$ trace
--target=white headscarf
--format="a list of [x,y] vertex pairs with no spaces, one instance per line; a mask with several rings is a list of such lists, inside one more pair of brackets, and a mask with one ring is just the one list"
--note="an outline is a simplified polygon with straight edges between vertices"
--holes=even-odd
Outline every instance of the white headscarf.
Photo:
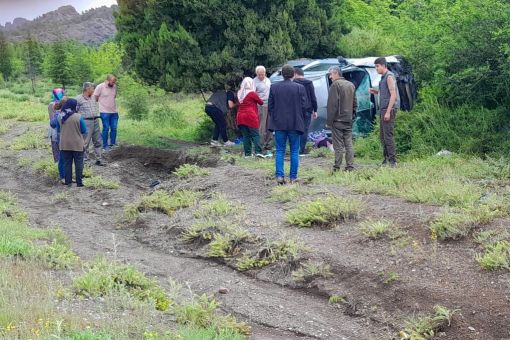
[[243,102],[247,95],[251,92],[255,92],[254,83],[252,78],[248,77],[245,77],[247,78],[244,78],[241,84],[240,90],[238,92],[238,99],[240,103],[244,103]]

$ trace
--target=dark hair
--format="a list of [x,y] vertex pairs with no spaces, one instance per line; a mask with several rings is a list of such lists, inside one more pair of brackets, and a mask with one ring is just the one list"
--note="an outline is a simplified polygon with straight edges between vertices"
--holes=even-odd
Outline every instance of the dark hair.
[[294,68],[291,66],[287,64],[282,67],[282,69],[281,73],[284,79],[286,80],[290,79],[294,77]]
[[379,57],[381,58],[377,58],[374,63],[376,65],[380,65],[386,67],[387,67],[387,62],[385,58],[383,57]]
[[296,67],[294,69],[295,74],[300,76],[304,76],[304,72],[302,68]]

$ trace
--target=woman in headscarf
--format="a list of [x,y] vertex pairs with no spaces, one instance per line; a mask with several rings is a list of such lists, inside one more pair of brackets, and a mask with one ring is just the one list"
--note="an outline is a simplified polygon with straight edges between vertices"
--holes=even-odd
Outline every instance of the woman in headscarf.
[[60,158],[59,139],[59,134],[58,129],[51,124],[52,120],[54,120],[58,114],[62,105],[63,105],[62,101],[65,97],[65,91],[61,88],[54,88],[52,92],[52,100],[48,106],[48,112],[50,124],[48,131],[48,136],[50,140],[52,149],[53,158],[56,163],[58,163],[59,175],[60,179],[63,180],[64,176],[63,162]]
[[74,161],[76,176],[76,182],[78,187],[83,187],[82,176],[83,178],[84,156],[84,148],[85,144],[84,137],[87,133],[85,121],[81,115],[77,113],[76,107],[78,102],[74,99],[70,99],[61,107],[62,114],[58,116],[58,124],[60,131],[60,148],[64,161],[65,183],[63,184],[70,186],[72,183],[72,167]]
[[252,144],[254,144],[256,156],[259,157],[264,158],[260,144],[259,125],[258,105],[263,105],[263,102],[255,91],[254,83],[252,78],[245,77],[238,92],[238,97],[239,103],[237,115],[237,124],[243,136],[243,144],[245,157],[252,157]]

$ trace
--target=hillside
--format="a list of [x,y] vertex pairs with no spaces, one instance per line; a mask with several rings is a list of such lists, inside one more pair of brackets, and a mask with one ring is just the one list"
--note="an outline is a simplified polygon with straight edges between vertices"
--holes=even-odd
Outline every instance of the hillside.
[[97,45],[115,36],[116,30],[113,13],[116,9],[116,6],[92,9],[81,14],[77,12],[75,8],[71,6],[63,6],[56,10],[45,14],[31,21],[21,18],[17,18],[11,23],[7,23],[3,28],[0,24],[0,29],[5,32],[9,40],[14,41],[24,40],[28,34],[33,34],[40,42],[50,42],[65,39],[76,40],[85,43]]

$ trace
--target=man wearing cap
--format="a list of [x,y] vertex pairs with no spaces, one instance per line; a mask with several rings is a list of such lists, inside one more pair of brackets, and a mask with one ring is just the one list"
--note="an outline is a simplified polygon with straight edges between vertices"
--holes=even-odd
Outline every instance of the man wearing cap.
[[92,141],[94,148],[95,164],[99,166],[104,166],[101,153],[102,139],[99,121],[100,117],[96,102],[93,97],[95,86],[93,83],[87,82],[83,84],[83,93],[76,98],[77,104],[77,111],[85,120],[88,132],[85,138],[85,155],[87,159],[91,159],[88,152],[90,143]]

